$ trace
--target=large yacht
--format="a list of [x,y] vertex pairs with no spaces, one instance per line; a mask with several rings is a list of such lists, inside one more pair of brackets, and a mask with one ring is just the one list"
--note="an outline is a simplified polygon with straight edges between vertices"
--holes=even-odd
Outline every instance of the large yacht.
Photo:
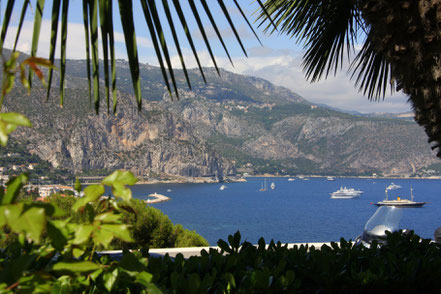
[[332,193],[331,194],[331,198],[336,199],[345,199],[356,198],[360,196],[363,192],[364,191],[353,189],[354,188],[341,187],[340,189]]
[[400,197],[396,197],[398,198],[394,200],[389,200],[388,197],[388,190],[391,190],[390,186],[386,188],[385,192],[386,198],[382,201],[375,203],[376,206],[392,206],[406,208],[411,208],[420,207],[424,206],[427,202],[416,202],[414,201],[413,190],[411,186],[411,200],[407,199],[401,199]]

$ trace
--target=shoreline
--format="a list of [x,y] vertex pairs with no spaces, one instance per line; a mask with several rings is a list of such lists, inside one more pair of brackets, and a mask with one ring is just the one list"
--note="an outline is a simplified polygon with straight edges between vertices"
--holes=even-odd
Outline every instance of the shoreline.
[[[136,185],[143,185],[166,184],[204,184],[227,183],[233,183],[246,182],[246,178],[294,178],[297,180],[303,180],[297,176],[275,175],[265,174],[263,175],[249,175],[245,177],[236,179],[228,178],[224,181],[222,181],[204,178],[189,178],[169,179],[163,180],[159,179],[151,180],[141,180],[134,184]],[[392,177],[385,176],[381,177],[367,176],[330,176],[336,179],[346,178],[363,179],[384,179],[397,180],[402,179],[407,180],[411,179],[416,180],[440,180],[441,176],[421,177],[412,177],[396,176]],[[329,176],[307,175],[301,175],[305,178],[326,178]],[[83,185],[87,185],[100,184],[100,182],[92,182],[88,183],[80,183]]]

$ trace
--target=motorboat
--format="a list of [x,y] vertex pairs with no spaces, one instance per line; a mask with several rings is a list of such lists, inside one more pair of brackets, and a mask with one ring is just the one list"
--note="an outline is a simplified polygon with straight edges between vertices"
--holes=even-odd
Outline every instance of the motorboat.
[[392,182],[391,183],[386,189],[390,190],[402,188],[401,186],[396,184]]
[[228,187],[225,185],[221,185],[219,189],[220,190],[224,190]]
[[428,202],[415,202],[414,200],[413,191],[412,186],[410,190],[411,192],[411,200],[407,199],[402,199],[401,197],[397,197],[397,199],[391,200],[388,199],[388,191],[391,189],[387,189],[390,187],[386,187],[385,192],[386,198],[382,201],[376,203],[373,205],[380,206],[390,206],[406,208],[418,208],[423,206]]
[[273,191],[275,188],[275,184],[273,181],[270,186],[270,187]]
[[329,181],[335,181],[335,178],[331,176],[328,176],[327,179]]
[[294,181],[296,179],[292,178],[288,178],[288,181]]
[[331,194],[331,198],[334,199],[347,199],[356,198],[362,195],[363,193],[363,191],[345,187],[340,187],[340,189],[332,193]]

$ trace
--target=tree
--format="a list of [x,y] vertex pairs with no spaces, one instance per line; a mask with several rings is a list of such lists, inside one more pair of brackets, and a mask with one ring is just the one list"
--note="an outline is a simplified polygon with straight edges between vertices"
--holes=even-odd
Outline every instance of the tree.
[[[408,95],[415,112],[415,120],[424,127],[430,142],[435,142],[433,149],[438,149],[437,157],[441,157],[441,67],[440,63],[441,33],[439,26],[441,22],[441,4],[436,1],[422,0],[413,1],[405,0],[390,1],[376,0],[267,0],[263,3],[258,0],[261,10],[258,19],[261,25],[266,25],[266,31],[272,33],[277,32],[286,34],[305,44],[304,64],[307,78],[314,82],[341,69],[345,54],[349,57],[361,35],[365,36],[363,47],[351,62],[352,76],[362,92],[370,99],[383,99],[387,88],[401,90]],[[83,0],[83,18],[86,38],[87,66],[89,85],[89,95],[93,97],[96,112],[100,107],[98,59],[98,24],[101,30],[107,107],[109,112],[110,106],[110,86],[113,98],[112,109],[116,112],[116,79],[114,49],[113,1],[99,0]],[[204,80],[204,75],[186,18],[180,0],[139,0],[168,91],[173,98],[171,84],[174,89],[174,95],[179,99],[169,52],[170,40],[166,40],[164,31],[170,31],[172,41],[179,55],[188,86],[191,87],[176,29],[177,24],[173,21],[172,12],[178,16],[179,24],[184,30]],[[202,35],[214,65],[218,69],[200,16],[202,12],[206,14],[228,56],[228,50],[215,23],[223,16],[227,19],[242,49],[246,53],[224,0],[217,0],[217,7],[205,0],[200,0],[201,6],[196,6],[194,0],[187,0],[197,24],[197,28]],[[141,103],[138,54],[133,16],[133,0],[119,0],[118,4],[135,94],[139,108]],[[60,80],[60,104],[63,104],[64,95],[63,91],[69,0],[53,0],[51,44],[49,60],[53,63],[60,12],[62,25]],[[36,55],[45,0],[36,0],[34,28],[31,56]],[[0,45],[1,52],[15,1],[9,0],[4,14]],[[24,1],[19,26],[21,28],[30,1]],[[254,31],[237,0],[232,0],[256,36]],[[49,69],[48,96],[52,79],[52,69]],[[161,23],[162,17],[168,21],[167,30]],[[224,16],[212,13],[216,9],[222,10]],[[165,16],[160,17],[159,7],[163,9]],[[16,41],[20,33],[18,29]]]
[[[275,22],[280,31],[304,42],[305,49],[304,64],[306,75],[311,81],[316,81],[341,68],[344,55],[353,50],[361,30],[366,36],[363,46],[351,64],[352,76],[356,78],[356,83],[369,99],[379,99],[385,95],[386,89],[390,84],[391,90],[402,90],[408,96],[414,110],[417,123],[424,127],[430,142],[435,142],[433,149],[438,149],[437,156],[441,157],[441,33],[439,27],[441,20],[441,3],[434,1],[423,0],[413,1],[400,0],[396,1],[374,0],[327,0],[323,1],[293,0],[267,0],[264,5],[267,13],[261,13],[259,19],[264,23],[270,18]],[[275,32],[269,23],[265,30]]]

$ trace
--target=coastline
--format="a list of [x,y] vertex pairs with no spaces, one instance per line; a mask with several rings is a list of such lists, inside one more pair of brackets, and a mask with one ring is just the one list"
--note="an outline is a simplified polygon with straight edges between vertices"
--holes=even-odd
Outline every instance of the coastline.
[[[246,178],[294,178],[299,179],[299,176],[306,178],[326,178],[329,176],[321,175],[298,175],[294,176],[284,175],[262,174],[260,175],[248,175],[244,177],[227,177],[222,181],[209,177],[191,177],[175,176],[163,179],[142,179],[138,181],[135,185],[143,185],[166,184],[195,184],[218,183],[231,183],[246,182]],[[396,180],[403,179],[440,180],[441,176],[416,177],[399,175],[391,176],[349,176],[330,176],[336,179],[343,178],[368,179],[387,179]],[[98,181],[83,183],[81,183],[86,185],[97,184],[101,183]]]

